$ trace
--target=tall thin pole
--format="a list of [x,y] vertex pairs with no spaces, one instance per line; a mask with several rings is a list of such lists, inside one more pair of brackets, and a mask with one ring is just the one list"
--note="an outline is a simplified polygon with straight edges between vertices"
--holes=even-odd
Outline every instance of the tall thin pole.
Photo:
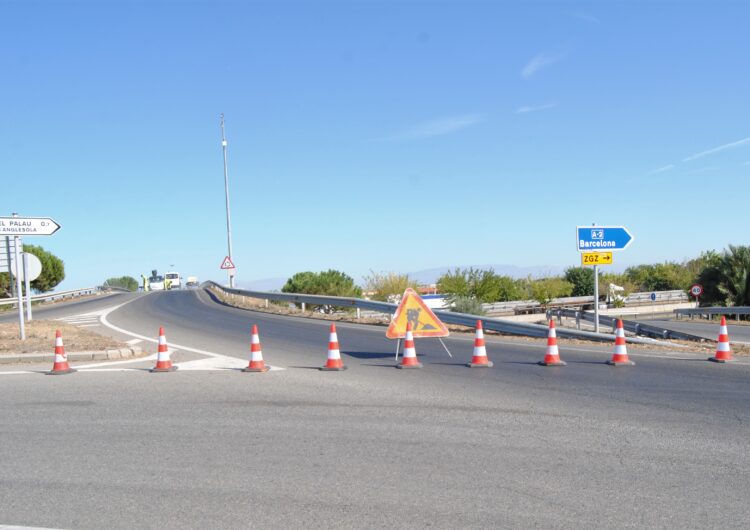
[[[228,248],[228,256],[233,263],[232,252],[231,223],[230,214],[230,203],[228,181],[227,158],[227,141],[225,136],[224,119],[224,115],[222,112],[221,117],[222,145],[224,166],[225,198],[226,202],[227,238]],[[234,269],[229,269],[229,287],[234,288]]]
[[[20,334],[20,338],[22,341],[26,340],[26,335],[25,331],[23,307],[22,284],[21,275],[23,270],[22,267],[21,253],[22,249],[22,239],[18,236],[14,236],[15,254],[14,258],[15,262],[15,274],[18,309]],[[19,216],[15,211],[12,215],[14,218]]]
[[[595,316],[595,327],[594,332],[598,334],[600,330],[599,321],[599,282],[598,265],[594,265],[593,269],[594,273],[594,294]],[[591,226],[596,226],[594,222]]]

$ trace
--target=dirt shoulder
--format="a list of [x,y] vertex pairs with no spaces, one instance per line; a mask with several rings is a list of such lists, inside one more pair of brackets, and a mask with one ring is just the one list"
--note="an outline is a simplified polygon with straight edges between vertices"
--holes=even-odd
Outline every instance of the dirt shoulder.
[[126,348],[128,345],[110,338],[95,333],[91,331],[58,321],[40,320],[34,320],[25,324],[26,338],[25,342],[20,340],[18,323],[0,323],[0,355],[11,354],[54,353],[56,329],[61,331],[66,352],[89,351],[100,351],[112,349]]

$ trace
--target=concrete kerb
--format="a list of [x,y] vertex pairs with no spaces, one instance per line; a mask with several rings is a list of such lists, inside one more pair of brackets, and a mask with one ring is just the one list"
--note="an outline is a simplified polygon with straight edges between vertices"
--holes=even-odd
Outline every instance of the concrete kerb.
[[[67,352],[67,359],[72,362],[80,362],[116,360],[135,358],[147,355],[140,347],[129,347],[128,348],[101,350],[103,351],[79,352]],[[30,354],[0,354],[0,364],[32,363],[43,362],[54,363],[55,353],[32,353]]]

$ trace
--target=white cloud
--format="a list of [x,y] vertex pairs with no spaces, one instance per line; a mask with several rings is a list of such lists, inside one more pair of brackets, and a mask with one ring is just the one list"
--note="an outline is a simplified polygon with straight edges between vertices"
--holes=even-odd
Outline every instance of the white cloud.
[[725,150],[750,144],[750,137],[749,137],[734,142],[722,145],[712,149],[697,153],[686,158],[682,161],[687,162],[691,161],[707,156],[712,155]]
[[523,106],[519,107],[516,111],[517,114],[532,112],[539,111],[556,107],[557,105],[553,103],[546,104],[535,106]]
[[417,124],[393,135],[381,139],[381,140],[400,141],[416,140],[445,135],[461,130],[484,121],[483,115],[478,114],[468,114],[456,116],[446,117],[428,121]]
[[652,175],[668,171],[676,167],[675,166],[674,164],[669,164],[656,169],[646,174],[648,175]]
[[556,63],[562,59],[562,55],[556,55],[545,53],[539,53],[522,69],[521,76],[526,79],[531,77],[541,69]]
[[687,174],[697,174],[709,172],[712,172],[720,169],[720,167],[718,166],[713,166],[711,167],[707,167],[695,169],[688,172]]

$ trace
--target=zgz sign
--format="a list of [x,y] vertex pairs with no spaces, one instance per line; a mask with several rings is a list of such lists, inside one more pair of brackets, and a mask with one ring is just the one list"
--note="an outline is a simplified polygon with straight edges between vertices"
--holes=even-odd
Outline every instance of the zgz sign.
[[613,252],[588,252],[586,253],[581,253],[581,260],[582,266],[605,265],[611,265],[613,262]]

